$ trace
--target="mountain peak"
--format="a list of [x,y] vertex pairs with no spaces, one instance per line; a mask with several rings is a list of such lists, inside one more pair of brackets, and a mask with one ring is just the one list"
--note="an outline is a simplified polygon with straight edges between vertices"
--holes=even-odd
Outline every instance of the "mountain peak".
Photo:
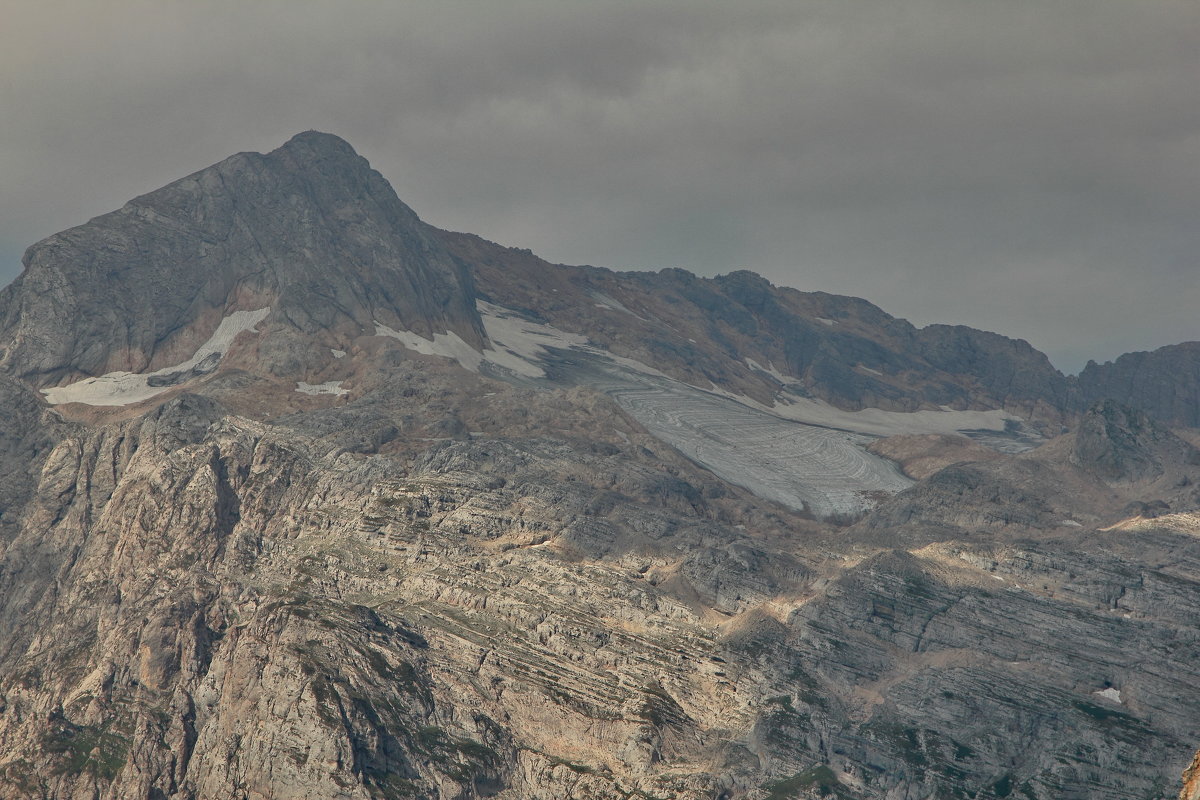
[[[69,378],[123,371],[138,373],[184,361],[232,312],[272,308],[274,322],[305,335],[338,328],[356,334],[374,330],[374,320],[427,335],[453,330],[469,343],[480,344],[483,336],[469,276],[384,179],[344,139],[308,130],[267,154],[241,153],[138,198],[119,209],[37,243],[26,252],[24,274],[0,294],[0,365],[43,387]],[[294,344],[275,349],[281,362],[271,369],[286,372],[303,360]]]
[[261,157],[274,162],[287,169],[303,173],[314,173],[328,178],[337,171],[343,172],[342,178],[352,178],[366,182],[383,181],[382,176],[370,167],[369,162],[363,157],[345,140],[332,134],[311,130],[297,134],[282,145]]
[[318,152],[341,153],[357,156],[356,152],[348,142],[337,135],[315,130],[307,130],[294,135],[274,152],[286,150],[309,150]]

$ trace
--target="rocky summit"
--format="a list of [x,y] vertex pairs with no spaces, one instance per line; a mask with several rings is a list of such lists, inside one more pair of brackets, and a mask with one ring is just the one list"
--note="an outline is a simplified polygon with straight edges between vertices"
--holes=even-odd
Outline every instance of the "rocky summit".
[[0,797],[79,800],[426,798],[718,800],[997,798],[1194,800],[1200,780],[1200,443],[1195,343],[1121,357],[1068,378],[1026,342],[960,326],[915,327],[862,299],[783,289],[745,270],[706,280],[681,270],[641,273],[548,264],[531,253],[425,225],[342,139],[309,131],[267,154],[242,153],[30,247],[22,276],[0,294]]

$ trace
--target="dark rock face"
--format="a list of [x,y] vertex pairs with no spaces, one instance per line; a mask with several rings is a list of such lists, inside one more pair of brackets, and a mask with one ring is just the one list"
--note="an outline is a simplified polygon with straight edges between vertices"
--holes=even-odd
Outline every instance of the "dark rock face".
[[[922,406],[999,407],[1056,424],[1069,424],[1096,402],[1108,398],[1142,409],[1166,425],[1200,426],[1200,343],[1185,343],[1146,353],[1130,353],[1104,365],[1089,364],[1078,377],[1064,375],[1026,341],[958,325],[932,325],[919,329],[862,299],[777,287],[752,272],[738,271],[709,280],[679,269],[620,273],[593,267],[571,267],[546,263],[527,251],[503,247],[467,234],[437,232],[461,261],[472,264],[482,291],[507,307],[530,310],[566,330],[583,331],[617,352],[638,357],[702,386],[706,379],[755,396],[755,388],[729,368],[729,358],[770,362],[796,379],[794,388],[844,408],[876,407],[909,411]],[[642,318],[610,330],[589,296],[597,291],[618,299]]]
[[[920,330],[863,299],[777,287],[758,275],[743,270],[709,279],[676,268],[656,272],[618,273],[599,268],[552,266],[525,251],[505,248],[466,234],[442,233],[447,246],[462,260],[472,263],[480,290],[503,306],[534,310],[557,327],[586,334],[615,352],[641,359],[697,386],[709,381],[767,402],[781,386],[746,364],[746,358],[792,377],[786,389],[851,409],[874,407],[903,411],[951,405],[956,408],[1004,408],[1057,421],[1069,411],[1070,382],[1026,342],[963,327],[931,326]],[[634,315],[611,327],[611,311],[595,311],[595,294],[619,298]]]
[[171,336],[200,320],[210,334],[226,311],[274,306],[275,318],[305,333],[348,325],[370,330],[374,319],[425,334],[452,329],[475,345],[483,340],[469,277],[379,175],[341,139],[309,131],[268,154],[243,153],[134,200],[121,209],[44,240],[26,251],[24,274],[0,294],[0,341],[12,342],[0,361],[10,372],[43,385],[71,375],[93,375],[115,370],[142,371],[182,360]]
[[1109,481],[1135,481],[1159,478],[1167,467],[1200,463],[1200,453],[1143,412],[1106,399],[1092,407],[1082,418],[1075,434],[1075,444],[1071,459],[1074,464],[1088,470]]
[[1090,361],[1077,379],[1081,401],[1088,404],[1107,398],[1141,409],[1166,424],[1200,428],[1200,342],[1188,342],[1161,348],[1155,351],[1127,353],[1111,362],[1100,365]]
[[44,406],[39,397],[27,387],[5,376],[0,375],[0,444],[0,549],[15,532],[20,521],[20,513],[37,483],[37,471],[46,454],[55,442],[54,428],[63,427],[47,416]]
[[929,325],[919,331],[916,337],[920,353],[929,363],[946,372],[973,376],[994,396],[1006,402],[1025,403],[1040,400],[1054,408],[1067,408],[1069,401],[1068,381],[1050,363],[1046,356],[1026,342],[963,326]]

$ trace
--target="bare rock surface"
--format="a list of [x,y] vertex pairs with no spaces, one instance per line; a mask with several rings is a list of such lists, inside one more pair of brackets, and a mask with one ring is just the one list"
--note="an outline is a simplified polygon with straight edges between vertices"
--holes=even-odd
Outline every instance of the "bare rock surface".
[[889,437],[877,441],[868,446],[869,451],[892,460],[899,464],[905,474],[914,479],[923,479],[954,463],[972,461],[998,460],[1002,456],[995,450],[962,436],[939,434],[920,435],[905,435]]
[[[455,263],[380,175],[344,141],[327,134],[308,131],[268,154],[243,153],[127,203],[123,208],[46,239],[27,250],[23,275],[0,293],[0,339],[6,343],[0,362],[6,370],[41,386],[80,376],[96,376],[119,370],[142,372],[183,362],[229,312],[271,306],[278,325],[310,335],[326,331],[374,329],[374,318],[426,333],[453,329],[469,341],[482,342],[468,274]],[[308,359],[307,347],[296,352],[289,336],[275,332],[259,348],[279,372],[293,370]]]
[[1200,342],[1188,342],[1160,348],[1154,351],[1129,353],[1101,365],[1090,361],[1077,378],[1083,402],[1091,404],[1105,399],[1113,399],[1123,404],[1139,408],[1166,424],[1193,428],[1200,427]]
[[[0,797],[111,800],[322,798],[777,800],[811,797],[905,800],[944,798],[1193,798],[1200,727],[1200,468],[1192,445],[1140,411],[1113,403],[1077,408],[1072,386],[1024,343],[956,327],[917,329],[862,300],[780,289],[745,271],[709,281],[676,270],[653,274],[549,266],[529,254],[424,226],[341,140],[309,132],[268,155],[240,155],[31,248],[25,275],[0,298]],[[878,468],[897,484],[831,520],[763,495],[765,483],[843,490],[853,474]],[[91,377],[156,389],[104,405],[92,394],[54,395]],[[773,440],[800,431],[825,448],[773,447]],[[948,419],[997,422],[964,438]],[[783,397],[810,417],[784,417]],[[253,323],[217,336],[224,320]]]
[[1075,442],[1071,460],[1073,464],[1089,470],[1108,481],[1145,481],[1159,478],[1169,471],[1175,472],[1200,464],[1200,451],[1139,410],[1106,399],[1093,407],[1082,417],[1075,434]]

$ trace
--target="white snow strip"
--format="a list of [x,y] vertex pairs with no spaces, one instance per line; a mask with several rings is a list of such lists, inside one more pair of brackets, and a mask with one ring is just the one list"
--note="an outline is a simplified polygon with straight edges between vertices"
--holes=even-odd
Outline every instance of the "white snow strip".
[[642,318],[635,314],[618,300],[604,293],[598,291],[594,291],[589,293],[592,298],[596,301],[596,306],[628,314],[642,320]]
[[344,395],[349,394],[349,390],[342,388],[340,381],[333,380],[318,384],[311,384],[304,382],[298,382],[296,391],[311,395]]
[[[823,401],[783,393],[782,402],[765,409],[783,418],[805,423],[845,429],[861,433],[884,436],[933,433],[951,434],[966,430],[980,430],[1003,431],[1007,420],[1018,418],[1002,410],[972,411],[946,411],[924,410],[912,412],[897,412],[871,408],[853,411],[839,409]],[[740,402],[762,406],[747,397]]]
[[1092,693],[1117,703],[1124,703],[1121,699],[1121,694],[1119,690],[1115,688],[1110,687]]
[[747,357],[744,362],[752,369],[766,373],[782,384],[796,383],[796,380],[779,372],[771,362],[766,368],[753,359]]
[[435,334],[432,341],[408,331],[397,331],[376,321],[376,334],[397,339],[408,348],[427,355],[437,355],[452,358],[469,371],[478,372],[484,361],[521,376],[532,378],[545,377],[545,372],[538,364],[547,353],[547,348],[584,349],[598,353],[604,352],[592,347],[586,337],[565,332],[551,326],[524,319],[517,312],[480,300],[477,307],[492,346],[480,352],[474,349],[453,332]]
[[347,355],[346,351],[331,348],[330,351],[333,356],[338,359],[342,359]]
[[483,359],[480,353],[473,348],[454,332],[442,333],[435,333],[432,340],[426,339],[415,333],[408,331],[397,331],[375,320],[376,335],[398,339],[406,348],[425,355],[433,355],[451,358],[455,360],[468,371],[477,372]]
[[142,374],[119,371],[84,380],[65,386],[41,390],[51,405],[75,402],[96,406],[119,406],[143,401],[171,389],[174,385],[149,386],[149,378],[162,377],[190,370],[215,356],[217,360],[223,357],[239,333],[255,328],[270,312],[270,306],[252,311],[237,311],[224,318],[210,338],[198,348],[191,358],[177,365]]
[[833,326],[837,324],[834,320],[826,318],[814,318],[818,321],[828,326]]

